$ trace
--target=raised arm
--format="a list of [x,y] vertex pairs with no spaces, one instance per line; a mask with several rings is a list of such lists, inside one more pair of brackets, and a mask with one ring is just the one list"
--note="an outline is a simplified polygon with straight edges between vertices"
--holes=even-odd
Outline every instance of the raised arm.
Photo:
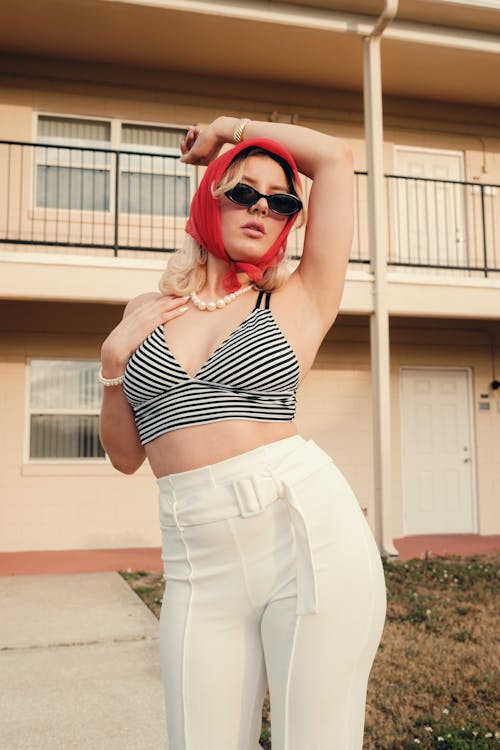
[[[342,140],[304,127],[289,124],[253,121],[247,123],[244,130],[244,139],[256,137],[268,138],[278,141],[291,152],[301,173],[313,181],[309,202],[303,253],[297,272],[305,292],[326,330],[330,326],[337,314],[341,299],[352,241],[354,217],[354,178],[352,154],[348,145]],[[224,144],[232,142],[234,130],[239,121],[235,118],[222,116],[218,118],[202,131],[193,128],[187,138],[181,142],[182,161],[194,164],[207,164],[217,155]]]

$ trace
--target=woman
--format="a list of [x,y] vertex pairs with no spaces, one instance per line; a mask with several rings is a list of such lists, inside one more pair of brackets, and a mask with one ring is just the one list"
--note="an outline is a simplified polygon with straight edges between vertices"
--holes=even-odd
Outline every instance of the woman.
[[[349,148],[339,140],[298,126],[219,117],[201,132],[191,127],[181,145],[183,163],[209,165],[192,203],[187,232],[195,244],[194,255],[174,255],[161,282],[162,294],[144,294],[128,303],[123,319],[103,343],[101,379],[105,386],[101,420],[101,440],[115,468],[132,474],[147,457],[159,484],[166,588],[160,623],[161,660],[165,688],[169,750],[257,750],[265,685],[270,689],[273,750],[361,750],[367,681],[386,615],[384,578],[376,545],[354,495],[328,455],[298,435],[294,420],[296,387],[310,369],[322,339],[334,321],[339,308],[352,236],[353,214],[353,167]],[[288,277],[282,262],[288,232],[303,210],[298,170],[312,180],[303,255],[297,269]],[[218,156],[224,143],[238,144]]]

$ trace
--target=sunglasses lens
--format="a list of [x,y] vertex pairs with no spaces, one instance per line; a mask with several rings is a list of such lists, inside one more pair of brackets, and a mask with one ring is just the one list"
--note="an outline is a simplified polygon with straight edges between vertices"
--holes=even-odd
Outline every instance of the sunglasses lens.
[[227,196],[233,201],[241,205],[250,206],[257,202],[259,198],[259,193],[252,187],[243,183],[239,183],[229,191],[228,190]]
[[277,194],[269,195],[268,202],[270,209],[279,214],[286,215],[291,215],[298,212],[301,209],[302,205],[299,199],[292,195],[284,194]]
[[[289,194],[275,193],[266,197],[270,210],[278,214],[285,215],[291,215],[297,213],[302,207],[301,201],[296,197]],[[243,183],[239,183],[225,194],[229,199],[235,203],[245,206],[252,206],[258,201],[261,195],[256,189],[249,185]]]

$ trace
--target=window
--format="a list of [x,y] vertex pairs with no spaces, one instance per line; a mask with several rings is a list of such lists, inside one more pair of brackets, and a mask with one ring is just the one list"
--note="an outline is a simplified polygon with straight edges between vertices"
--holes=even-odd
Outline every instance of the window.
[[111,145],[111,123],[90,120],[43,116],[38,117],[38,141],[44,144],[37,147],[36,184],[36,207],[108,211],[110,207],[111,154],[96,149],[109,149]]
[[57,360],[38,359],[30,361],[29,445],[29,459],[93,459],[104,458],[105,453],[98,436],[98,423],[102,389],[97,380],[99,362],[92,360]]
[[191,168],[178,160],[178,144],[185,131],[163,128],[122,124],[122,142],[127,152],[120,154],[121,174],[120,187],[121,193],[120,210],[125,213],[171,216],[188,216],[191,190],[190,181]]
[[[66,117],[39,115],[38,120],[37,140],[40,145],[36,148],[36,207],[109,212],[119,208],[120,213],[154,216],[186,217],[188,213],[191,191],[192,168],[179,162],[179,140],[186,133],[183,129]],[[116,164],[119,163],[119,196],[115,192]]]

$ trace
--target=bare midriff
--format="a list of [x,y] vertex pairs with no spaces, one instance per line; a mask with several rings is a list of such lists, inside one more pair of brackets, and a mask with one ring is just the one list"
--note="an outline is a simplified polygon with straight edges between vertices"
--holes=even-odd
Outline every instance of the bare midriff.
[[229,420],[174,430],[155,439],[145,446],[146,454],[155,477],[161,477],[198,468],[222,461],[270,443],[296,435],[298,431],[294,422],[254,422],[246,420]]

